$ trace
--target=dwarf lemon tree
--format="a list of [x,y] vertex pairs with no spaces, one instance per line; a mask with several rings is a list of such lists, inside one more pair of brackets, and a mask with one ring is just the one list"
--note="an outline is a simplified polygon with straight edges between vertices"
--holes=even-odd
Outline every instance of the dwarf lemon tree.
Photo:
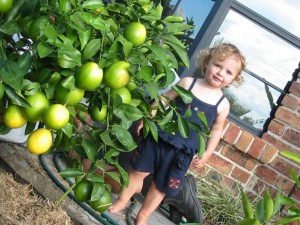
[[[25,134],[33,135],[28,139],[28,148],[34,153],[34,143],[43,143],[44,138],[39,142],[38,138],[48,136],[43,152],[58,149],[65,151],[67,156],[70,151],[75,151],[78,158],[75,165],[60,172],[63,177],[79,177],[90,181],[94,186],[89,200],[95,209],[101,211],[106,210],[111,201],[109,190],[104,182],[103,176],[108,175],[121,185],[128,185],[128,175],[118,163],[118,153],[133,151],[137,146],[129,130],[135,121],[143,119],[145,128],[144,135],[151,135],[157,140],[157,124],[164,125],[172,120],[170,111],[177,111],[172,101],[167,112],[163,106],[158,92],[173,83],[175,75],[172,71],[178,69],[179,65],[189,67],[187,48],[179,39],[178,33],[194,28],[181,20],[170,20],[163,17],[164,6],[158,1],[138,1],[134,0],[116,1],[87,0],[83,1],[63,0],[38,1],[14,0],[11,7],[11,1],[6,0],[0,16],[0,82],[4,90],[2,99],[6,108],[3,116],[2,133],[26,124]],[[151,116],[150,101],[158,101],[160,113],[155,117]],[[83,157],[91,162],[91,168],[85,172],[79,164]],[[187,104],[191,99],[191,95],[177,88],[176,90]],[[191,129],[183,117],[177,123],[180,130]],[[114,165],[121,173],[106,173],[105,164]],[[89,121],[90,116],[94,121],[101,122],[101,126],[97,126]],[[51,147],[49,147],[50,140],[49,131],[53,138]],[[77,130],[79,123],[86,128]],[[96,174],[96,168],[104,173]],[[35,131],[36,127],[46,130]]]

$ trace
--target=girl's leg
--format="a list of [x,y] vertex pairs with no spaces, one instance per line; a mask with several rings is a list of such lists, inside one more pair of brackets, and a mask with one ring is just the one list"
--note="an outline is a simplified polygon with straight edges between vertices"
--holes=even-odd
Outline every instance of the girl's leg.
[[147,225],[147,221],[150,216],[156,209],[159,206],[165,195],[164,193],[158,190],[154,182],[152,182],[152,184],[146,196],[143,204],[137,216],[136,221],[136,225]]
[[146,172],[140,172],[133,170],[132,170],[128,173],[129,177],[129,183],[128,187],[125,187],[118,200],[111,205],[109,209],[110,212],[114,213],[119,212],[119,211],[124,209],[132,196],[137,193],[140,193],[142,189],[143,183],[144,178],[150,174]]

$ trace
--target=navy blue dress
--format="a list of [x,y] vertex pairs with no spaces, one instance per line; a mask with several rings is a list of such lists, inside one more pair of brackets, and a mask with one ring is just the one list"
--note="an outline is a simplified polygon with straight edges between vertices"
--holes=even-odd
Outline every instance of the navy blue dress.
[[[192,159],[199,149],[199,140],[197,132],[191,130],[190,136],[187,138],[182,137],[179,132],[172,134],[167,133],[158,128],[159,136],[159,140],[157,143],[151,135],[141,141],[138,149],[133,154],[131,162],[133,169],[140,172],[153,173],[153,180],[159,190],[167,195],[172,196],[176,195],[180,189],[181,184],[188,169]],[[216,105],[210,105],[194,97],[191,104],[185,104],[179,96],[176,100],[176,105],[181,115],[184,115],[189,106],[192,110],[192,116],[186,120],[199,124],[200,120],[197,115],[198,111],[203,112],[206,116],[208,122],[208,126],[211,127],[217,116],[217,107],[224,98],[224,94]],[[195,77],[189,89],[192,90],[197,79]]]

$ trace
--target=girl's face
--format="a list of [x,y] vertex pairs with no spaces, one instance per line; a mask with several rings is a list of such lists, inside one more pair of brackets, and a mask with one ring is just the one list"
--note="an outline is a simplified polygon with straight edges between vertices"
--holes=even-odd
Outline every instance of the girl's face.
[[205,78],[210,85],[215,88],[221,88],[226,87],[233,82],[240,71],[241,67],[241,63],[239,59],[234,55],[228,57],[222,61],[215,61],[211,58],[207,64]]

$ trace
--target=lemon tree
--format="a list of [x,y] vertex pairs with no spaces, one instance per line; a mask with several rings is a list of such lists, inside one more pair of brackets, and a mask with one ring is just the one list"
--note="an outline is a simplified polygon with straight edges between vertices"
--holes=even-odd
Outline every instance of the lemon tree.
[[[72,150],[78,154],[77,164],[60,172],[63,177],[80,177],[94,184],[90,199],[95,209],[101,211],[106,210],[111,201],[108,189],[99,184],[105,174],[95,174],[95,167],[105,172],[105,164],[114,165],[120,173],[106,173],[121,185],[128,185],[128,176],[117,160],[119,153],[134,150],[137,146],[129,130],[135,121],[144,119],[145,135],[151,135],[157,140],[157,124],[164,125],[171,121],[170,111],[177,112],[172,101],[168,112],[162,107],[159,92],[174,82],[175,74],[171,71],[178,69],[179,65],[189,67],[187,48],[181,41],[178,34],[194,27],[182,21],[163,17],[164,6],[158,1],[145,1],[126,0],[121,2],[88,0],[84,1],[62,0],[38,1],[14,0],[12,6],[8,5],[0,16],[0,83],[2,87],[2,100],[5,108],[0,131],[4,134],[15,128],[26,125],[25,134],[29,135],[27,147],[34,153],[34,136],[40,136],[35,128],[50,130],[52,134],[52,144],[46,152],[58,149],[68,152]],[[158,101],[160,112],[154,119],[151,115],[150,101]],[[92,165],[89,171],[83,171],[79,163],[82,158],[88,159]],[[191,100],[191,95],[178,88],[176,90],[186,103]],[[184,130],[191,129],[183,118],[178,123],[177,129]],[[90,119],[102,124],[97,127]],[[98,196],[104,196],[102,201]],[[82,126],[86,129],[77,129]],[[50,132],[43,130],[45,134]]]

